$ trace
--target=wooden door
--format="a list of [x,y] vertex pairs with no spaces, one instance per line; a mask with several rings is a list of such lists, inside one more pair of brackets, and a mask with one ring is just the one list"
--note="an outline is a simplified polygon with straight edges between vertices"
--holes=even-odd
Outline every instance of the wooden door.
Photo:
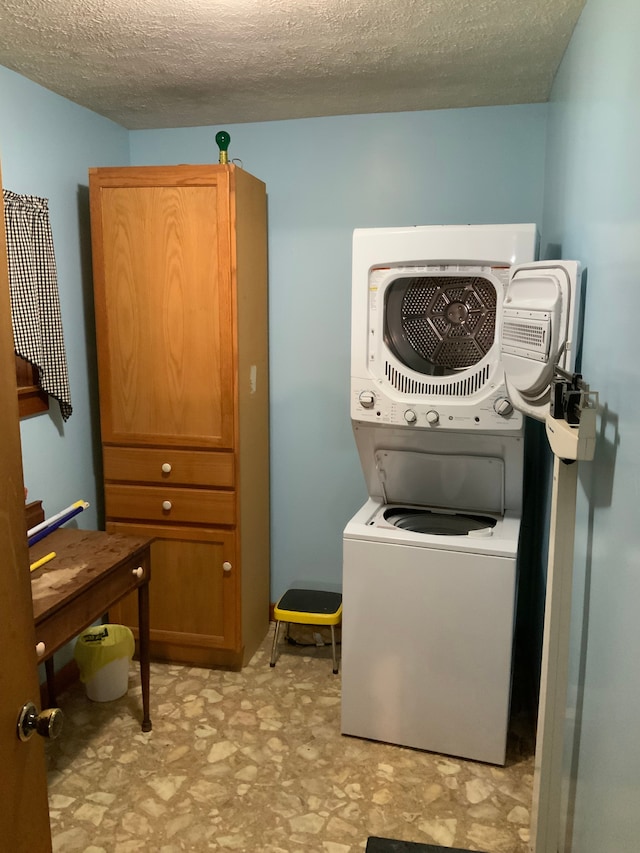
[[43,741],[36,735],[24,744],[17,738],[16,725],[20,708],[27,700],[39,704],[34,628],[25,529],[24,502],[15,365],[10,317],[3,207],[0,200],[0,360],[0,545],[2,581],[0,585],[0,836],[3,849],[24,853],[47,853],[52,850],[49,822]]
[[184,167],[90,169],[91,207],[96,321],[99,358],[102,441],[113,444],[232,448],[234,435],[234,345],[232,303],[229,172],[225,167]]
[[[236,539],[234,531],[210,528],[194,529],[137,523],[107,522],[107,532],[157,537],[151,547],[153,575],[150,585],[150,643],[153,656],[208,665],[227,662],[234,663],[241,651],[239,567],[237,563]],[[135,628],[137,624],[137,605],[134,597],[130,596],[110,610],[110,618]]]

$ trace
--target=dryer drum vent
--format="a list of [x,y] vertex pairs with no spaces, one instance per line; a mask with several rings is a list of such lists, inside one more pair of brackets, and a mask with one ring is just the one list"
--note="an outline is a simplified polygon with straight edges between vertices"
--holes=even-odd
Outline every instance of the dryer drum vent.
[[408,367],[419,372],[434,375],[447,375],[476,364],[487,354],[494,342],[495,336],[497,298],[494,285],[488,279],[478,276],[421,276],[397,279],[388,287],[385,302],[385,341],[393,353]]

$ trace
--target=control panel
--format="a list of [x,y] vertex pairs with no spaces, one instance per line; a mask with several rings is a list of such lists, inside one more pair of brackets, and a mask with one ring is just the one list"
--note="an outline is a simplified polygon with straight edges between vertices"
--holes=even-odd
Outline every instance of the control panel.
[[523,420],[521,413],[515,410],[502,385],[498,386],[493,393],[488,395],[480,402],[471,403],[467,400],[427,400],[420,402],[413,400],[406,403],[396,400],[392,400],[370,383],[352,381],[351,418],[356,421],[431,430],[492,430],[519,431]]

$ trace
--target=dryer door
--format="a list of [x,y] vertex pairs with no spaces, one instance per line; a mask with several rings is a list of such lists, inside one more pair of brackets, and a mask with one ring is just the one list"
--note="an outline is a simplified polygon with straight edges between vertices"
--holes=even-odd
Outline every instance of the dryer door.
[[569,372],[574,369],[579,315],[579,264],[574,261],[548,261],[517,266],[512,268],[503,307],[503,323],[501,333],[501,353],[507,389],[514,406],[526,414],[544,421],[549,410],[550,386],[556,365]]

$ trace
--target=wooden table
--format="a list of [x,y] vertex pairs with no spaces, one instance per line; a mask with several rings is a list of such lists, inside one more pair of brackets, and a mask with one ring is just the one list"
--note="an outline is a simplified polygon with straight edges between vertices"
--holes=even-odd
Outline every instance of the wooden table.
[[55,681],[52,655],[102,616],[115,603],[133,590],[138,589],[139,627],[139,653],[143,708],[142,731],[150,731],[152,727],[149,708],[149,622],[150,538],[60,528],[29,548],[30,564],[54,550],[57,557],[31,573],[31,580],[37,649],[40,661],[45,663],[50,704],[55,705]]

